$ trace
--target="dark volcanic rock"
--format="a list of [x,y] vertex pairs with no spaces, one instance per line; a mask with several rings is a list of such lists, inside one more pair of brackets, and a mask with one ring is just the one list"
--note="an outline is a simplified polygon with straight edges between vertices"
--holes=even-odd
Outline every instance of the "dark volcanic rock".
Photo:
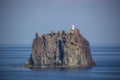
[[89,43],[80,33],[78,29],[74,28],[76,29],[71,29],[69,33],[64,32],[66,31],[58,32],[56,33],[52,32],[49,34],[45,34],[41,36],[38,35],[38,33],[36,33],[36,37],[33,41],[32,48],[32,53],[29,59],[24,65],[24,67],[60,67],[58,66],[63,67],[87,67],[95,65],[95,62],[93,60],[90,52]]

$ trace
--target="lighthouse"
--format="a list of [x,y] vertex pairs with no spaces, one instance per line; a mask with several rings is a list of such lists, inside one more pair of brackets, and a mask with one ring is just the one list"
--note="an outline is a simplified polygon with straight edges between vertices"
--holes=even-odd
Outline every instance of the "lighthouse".
[[75,25],[72,25],[72,30],[76,29],[75,28]]
[[72,33],[73,34],[75,29],[75,25],[72,25],[72,27],[70,33]]

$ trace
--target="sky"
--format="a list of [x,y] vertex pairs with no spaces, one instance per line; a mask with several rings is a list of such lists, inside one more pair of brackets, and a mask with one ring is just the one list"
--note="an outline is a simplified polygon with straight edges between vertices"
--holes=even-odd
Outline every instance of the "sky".
[[64,30],[68,32],[73,24],[75,25],[75,27],[79,29],[81,34],[93,45],[94,44],[103,44],[107,45],[111,44],[115,45],[116,44],[120,44],[120,0],[0,0],[0,44],[32,44],[32,42],[35,37],[35,33],[37,32],[41,35],[44,34],[49,33],[52,31],[54,31],[55,32]]

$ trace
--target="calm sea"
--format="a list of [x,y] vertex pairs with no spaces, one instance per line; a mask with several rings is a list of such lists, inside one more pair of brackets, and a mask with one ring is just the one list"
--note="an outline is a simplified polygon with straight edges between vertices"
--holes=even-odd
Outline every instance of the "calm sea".
[[95,61],[97,65],[93,67],[87,68],[52,68],[36,69],[24,68],[20,66],[29,58],[29,57],[31,53],[31,48],[30,46],[18,45],[12,45],[6,46],[8,45],[3,45],[1,46],[0,47],[0,80],[120,80],[120,47],[91,47],[91,51],[93,58]]

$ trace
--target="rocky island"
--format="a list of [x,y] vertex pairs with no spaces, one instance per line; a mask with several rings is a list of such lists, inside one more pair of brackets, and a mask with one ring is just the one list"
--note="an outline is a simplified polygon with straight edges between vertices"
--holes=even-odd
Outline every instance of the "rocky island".
[[74,29],[74,25],[71,30],[69,32],[65,32],[65,31],[54,33],[56,32],[52,32],[48,34],[44,34],[41,36],[37,33],[36,32],[36,36],[34,40],[33,39],[32,50],[32,54],[31,54],[29,59],[28,60],[24,65],[24,67],[85,67],[94,66],[95,64],[95,63],[92,58],[89,46],[89,42],[81,35],[79,29],[75,28]]

